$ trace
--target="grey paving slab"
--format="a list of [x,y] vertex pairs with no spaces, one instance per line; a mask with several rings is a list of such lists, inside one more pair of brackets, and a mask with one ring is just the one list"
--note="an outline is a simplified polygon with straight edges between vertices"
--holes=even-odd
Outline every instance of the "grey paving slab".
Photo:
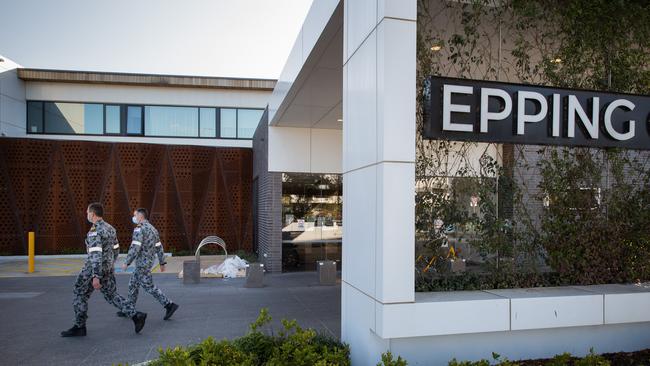
[[[340,337],[340,286],[318,286],[316,272],[266,275],[264,288],[244,288],[245,279],[204,279],[197,285],[184,285],[174,274],[155,274],[154,281],[168,296],[182,306],[170,321],[162,320],[164,309],[150,296],[141,290],[137,308],[148,313],[147,323],[141,334],[134,334],[131,320],[115,317],[115,308],[105,302],[100,293],[94,293],[89,302],[88,336],[79,338],[60,338],[59,332],[70,327],[73,319],[72,300],[72,285],[75,277],[0,278],[0,365],[108,365],[120,363],[137,363],[156,357],[159,348],[195,343],[211,336],[218,339],[239,337],[247,332],[249,323],[254,321],[262,307],[268,307],[273,320],[271,327],[275,332],[281,328],[281,318],[297,319],[301,326],[313,328],[336,337]],[[129,275],[118,275],[118,292],[126,294]]]

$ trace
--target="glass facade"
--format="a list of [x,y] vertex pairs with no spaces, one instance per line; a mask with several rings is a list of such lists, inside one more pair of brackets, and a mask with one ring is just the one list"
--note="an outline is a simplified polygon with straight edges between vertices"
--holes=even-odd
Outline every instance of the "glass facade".
[[316,261],[325,259],[337,261],[337,265],[340,270],[342,251],[342,176],[337,174],[305,174],[293,173],[282,175],[282,227],[282,253],[283,271],[316,270]]
[[83,103],[27,101],[27,134],[59,134],[124,135],[162,137],[215,138],[251,139],[263,113],[262,109],[251,109],[208,107],[141,105],[124,105],[93,103]]

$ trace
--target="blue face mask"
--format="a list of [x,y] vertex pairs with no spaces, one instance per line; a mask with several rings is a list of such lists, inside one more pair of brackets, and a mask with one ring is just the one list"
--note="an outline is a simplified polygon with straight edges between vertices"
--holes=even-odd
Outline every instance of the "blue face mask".
[[136,216],[132,216],[132,222],[137,225],[138,223],[137,217]]

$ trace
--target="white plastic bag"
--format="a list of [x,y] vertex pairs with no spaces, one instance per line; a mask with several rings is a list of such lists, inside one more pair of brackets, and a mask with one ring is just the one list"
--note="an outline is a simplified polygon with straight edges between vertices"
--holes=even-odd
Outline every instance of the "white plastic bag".
[[214,274],[221,274],[225,278],[236,278],[238,273],[240,269],[245,269],[249,263],[237,256],[233,256],[228,258],[222,263],[218,265],[214,265],[209,267],[204,270],[205,273]]

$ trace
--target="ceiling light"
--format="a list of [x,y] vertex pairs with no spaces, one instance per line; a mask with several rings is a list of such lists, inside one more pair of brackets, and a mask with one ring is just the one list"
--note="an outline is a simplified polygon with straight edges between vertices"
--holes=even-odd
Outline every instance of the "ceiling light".
[[343,122],[343,119],[339,119],[341,118],[337,119],[337,122]]
[[432,48],[431,49],[432,51],[436,51],[436,52],[441,50],[442,46],[440,45],[434,45],[430,47]]

